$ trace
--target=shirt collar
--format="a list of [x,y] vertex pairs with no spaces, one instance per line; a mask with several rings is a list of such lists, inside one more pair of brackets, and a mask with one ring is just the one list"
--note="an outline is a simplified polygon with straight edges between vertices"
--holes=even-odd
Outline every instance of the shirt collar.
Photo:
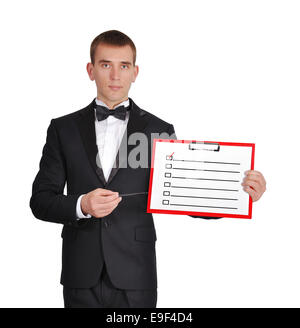
[[[117,105],[116,107],[122,106],[122,104],[125,108],[129,106],[130,105],[129,101],[129,97],[128,99]],[[105,107],[109,108],[104,102],[96,98],[95,100],[97,105],[105,106]]]

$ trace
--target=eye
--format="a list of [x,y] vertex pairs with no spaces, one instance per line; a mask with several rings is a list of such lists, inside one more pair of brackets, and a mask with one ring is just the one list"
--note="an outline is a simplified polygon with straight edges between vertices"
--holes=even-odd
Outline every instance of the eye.
[[109,66],[109,64],[105,63],[101,65],[103,66],[101,67],[108,68]]
[[128,68],[128,65],[125,64],[120,67],[124,68]]

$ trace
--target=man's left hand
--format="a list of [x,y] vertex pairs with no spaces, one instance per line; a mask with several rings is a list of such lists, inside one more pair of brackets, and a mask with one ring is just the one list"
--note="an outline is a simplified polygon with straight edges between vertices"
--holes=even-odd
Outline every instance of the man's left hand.
[[253,170],[249,170],[245,172],[245,177],[242,184],[243,188],[251,197],[253,202],[254,202],[260,199],[263,194],[266,190],[266,182],[262,174],[258,171]]

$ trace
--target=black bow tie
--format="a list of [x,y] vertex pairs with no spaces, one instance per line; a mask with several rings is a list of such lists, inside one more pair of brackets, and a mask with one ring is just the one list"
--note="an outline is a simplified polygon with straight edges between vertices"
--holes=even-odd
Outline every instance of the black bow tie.
[[121,120],[125,120],[126,118],[126,114],[127,110],[128,109],[123,106],[120,106],[114,109],[108,109],[107,107],[99,105],[97,105],[95,106],[96,110],[96,116],[98,121],[100,121],[104,120],[110,115],[112,115],[117,118]]

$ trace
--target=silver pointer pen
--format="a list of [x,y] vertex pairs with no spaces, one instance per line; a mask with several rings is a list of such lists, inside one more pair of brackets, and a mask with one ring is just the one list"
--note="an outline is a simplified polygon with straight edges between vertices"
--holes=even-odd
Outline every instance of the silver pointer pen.
[[133,193],[119,194],[120,197],[132,196],[137,195],[144,194],[148,194],[148,192],[136,192],[138,193]]

